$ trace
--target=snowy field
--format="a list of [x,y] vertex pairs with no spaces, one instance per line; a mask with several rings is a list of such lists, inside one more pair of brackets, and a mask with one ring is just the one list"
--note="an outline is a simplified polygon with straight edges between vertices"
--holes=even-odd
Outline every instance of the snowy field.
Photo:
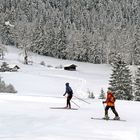
[[[34,61],[33,65],[24,65],[22,56],[19,55],[20,51],[14,48],[8,47],[8,52],[5,57],[5,61],[9,64],[17,64],[21,69],[17,72],[8,72],[0,73],[0,75],[6,83],[11,83],[19,93],[15,94],[0,94],[0,140],[86,140],[140,140],[140,111],[139,113],[140,104],[139,102],[129,101],[116,101],[116,108],[122,120],[126,120],[125,122],[121,121],[115,121],[95,120],[89,119],[92,117],[98,117],[100,118],[104,116],[104,107],[101,100],[98,99],[102,87],[106,91],[108,86],[108,82],[110,75],[111,71],[111,67],[108,65],[97,65],[86,63],[77,62],[65,60],[56,59],[49,57],[45,57],[33,54],[30,56],[30,60]],[[74,104],[72,102],[72,107],[79,109],[77,110],[62,110],[58,110],[50,109],[50,107],[61,107],[65,106],[66,99],[62,96],[65,91],[65,83],[68,82],[74,91],[74,96],[72,101],[81,107],[79,108]],[[66,70],[55,68],[61,65],[64,66],[70,64],[77,64],[77,71],[64,71]],[[87,98],[88,94],[87,91],[93,92],[96,98],[94,100]],[[81,98],[90,103],[90,105],[82,101],[77,99],[76,97]],[[46,66],[40,65],[41,60],[45,62]],[[114,116],[110,110],[109,114],[112,119]],[[53,67],[47,67],[47,65],[51,65]],[[1,59],[0,63],[2,63]]]

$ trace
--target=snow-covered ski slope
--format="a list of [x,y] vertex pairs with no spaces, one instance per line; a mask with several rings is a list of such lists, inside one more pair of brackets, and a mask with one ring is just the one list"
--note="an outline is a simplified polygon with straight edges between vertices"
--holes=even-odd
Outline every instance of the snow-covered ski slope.
[[[0,73],[0,75],[6,83],[11,83],[15,87],[18,92],[17,94],[0,94],[0,140],[86,140],[140,140],[140,111],[139,113],[140,104],[139,102],[129,101],[116,101],[116,108],[121,118],[128,121],[124,122],[114,121],[106,121],[92,120],[91,117],[95,117],[99,118],[103,117],[104,113],[104,107],[101,100],[97,99],[100,93],[101,87],[105,91],[107,90],[109,77],[110,77],[111,69],[109,65],[97,65],[86,63],[77,62],[65,60],[56,59],[32,54],[29,58],[34,62],[33,65],[26,65],[22,64],[22,56],[19,55],[20,51],[16,49],[9,46],[8,49],[8,53],[6,54],[5,61],[10,64],[14,64],[19,65],[21,69],[17,72],[8,72]],[[74,97],[72,100],[81,107],[77,110],[64,110],[66,109],[58,110],[50,109],[50,107],[61,107],[65,106],[65,97],[62,96],[65,91],[65,82],[69,82],[74,91],[74,95],[85,100],[91,104],[88,104]],[[70,64],[74,64],[73,63],[77,65],[77,71],[66,71],[62,69],[56,69],[55,67],[62,65],[62,66]],[[86,98],[88,94],[87,93],[88,90],[93,92],[96,97],[94,100]],[[45,61],[46,66],[39,65],[41,61]],[[78,108],[73,102],[71,107]],[[112,118],[115,116],[110,112],[110,117]],[[51,65],[53,67],[47,67],[47,65]],[[1,59],[0,63],[2,63]]]

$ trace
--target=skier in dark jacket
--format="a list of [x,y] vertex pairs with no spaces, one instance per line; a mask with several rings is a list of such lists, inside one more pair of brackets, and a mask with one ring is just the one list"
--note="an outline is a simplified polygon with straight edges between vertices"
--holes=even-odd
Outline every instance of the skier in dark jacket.
[[71,106],[70,100],[71,100],[73,95],[73,91],[69,85],[69,83],[64,84],[66,85],[66,90],[64,94],[63,95],[64,97],[67,93],[67,100],[66,107],[64,108],[69,108],[70,110]]

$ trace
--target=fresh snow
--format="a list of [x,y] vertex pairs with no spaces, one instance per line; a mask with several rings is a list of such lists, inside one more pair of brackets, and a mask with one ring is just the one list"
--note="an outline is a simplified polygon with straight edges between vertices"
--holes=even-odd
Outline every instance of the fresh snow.
[[[91,117],[97,117],[102,118],[104,115],[104,107],[101,100],[98,99],[102,87],[106,92],[111,71],[111,67],[108,65],[101,65],[71,61],[67,60],[63,60],[31,54],[30,56],[30,60],[33,61],[33,65],[23,65],[23,57],[20,53],[20,51],[13,47],[7,45],[8,52],[5,57],[6,62],[11,65],[15,64],[22,68],[17,72],[1,72],[0,75],[7,84],[10,83],[13,85],[18,92],[17,94],[3,93],[0,94],[0,140],[86,140],[140,140],[140,115],[139,111],[140,103],[132,101],[116,101],[116,108],[122,120],[123,118],[127,122],[96,120],[92,120]],[[65,82],[69,82],[74,92],[75,97],[73,97],[72,101],[81,107],[77,110],[66,110],[64,109],[60,110],[50,109],[50,107],[61,107],[65,106],[66,98],[62,95],[65,91]],[[61,65],[64,66],[70,64],[77,64],[77,71],[64,71],[66,70],[55,68]],[[94,93],[96,99],[88,99],[88,90]],[[76,97],[81,98],[91,104],[88,104],[82,101],[77,99]],[[40,65],[41,60],[45,62],[46,66]],[[110,110],[109,114],[112,119],[114,116]],[[71,107],[78,108],[73,102]],[[53,67],[47,67],[47,65],[51,65]],[[4,61],[0,60],[0,64]]]

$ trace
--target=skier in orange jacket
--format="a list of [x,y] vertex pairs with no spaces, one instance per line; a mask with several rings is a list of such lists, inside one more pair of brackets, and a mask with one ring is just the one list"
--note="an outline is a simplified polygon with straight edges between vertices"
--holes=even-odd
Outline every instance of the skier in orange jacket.
[[107,92],[107,96],[106,101],[103,101],[103,104],[106,103],[105,111],[105,115],[104,119],[109,119],[108,112],[108,111],[110,107],[112,111],[115,115],[114,120],[119,120],[120,118],[115,108],[115,100],[116,100],[112,92],[113,91],[108,90]]

